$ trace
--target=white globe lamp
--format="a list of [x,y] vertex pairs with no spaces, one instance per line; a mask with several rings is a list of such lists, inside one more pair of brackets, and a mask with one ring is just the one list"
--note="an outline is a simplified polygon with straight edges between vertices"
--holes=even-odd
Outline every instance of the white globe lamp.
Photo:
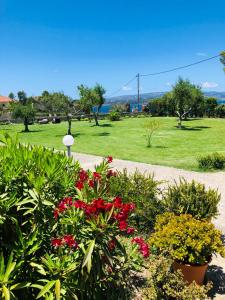
[[63,143],[67,148],[67,153],[68,157],[71,157],[71,147],[74,143],[74,139],[72,135],[65,135],[63,138],[62,143],[63,141]]

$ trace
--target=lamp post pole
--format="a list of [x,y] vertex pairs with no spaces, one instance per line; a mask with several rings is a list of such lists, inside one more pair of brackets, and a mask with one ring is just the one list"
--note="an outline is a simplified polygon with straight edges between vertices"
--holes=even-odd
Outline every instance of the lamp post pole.
[[72,135],[66,135],[62,138],[64,139],[62,140],[64,145],[67,147],[67,156],[70,157],[71,157],[71,147],[74,143],[74,139]]

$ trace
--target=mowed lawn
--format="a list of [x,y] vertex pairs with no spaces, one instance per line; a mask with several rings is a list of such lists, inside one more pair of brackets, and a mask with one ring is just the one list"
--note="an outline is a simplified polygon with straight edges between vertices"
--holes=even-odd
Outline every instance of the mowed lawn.
[[[143,125],[147,118],[126,118],[117,122],[111,122],[107,120],[100,120],[101,126],[97,127],[92,123],[85,121],[76,121],[72,123],[72,131],[75,138],[75,143],[71,151],[99,155],[104,156],[111,155],[115,158],[168,166],[193,170],[198,170],[196,158],[201,155],[215,152],[225,153],[225,120],[221,119],[197,119],[184,122],[186,129],[181,130],[176,128],[176,118],[157,118],[161,124],[160,129],[153,135],[152,142],[153,146],[149,148],[146,147],[145,131]],[[46,146],[57,149],[64,149],[62,142],[63,137],[67,131],[67,122],[60,123],[62,124],[30,125],[31,133],[22,133],[23,125],[1,125],[1,129],[12,135],[17,133],[20,142]]]

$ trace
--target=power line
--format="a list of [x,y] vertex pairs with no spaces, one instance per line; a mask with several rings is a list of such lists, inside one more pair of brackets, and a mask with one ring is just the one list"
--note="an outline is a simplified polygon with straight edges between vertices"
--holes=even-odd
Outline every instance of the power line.
[[163,71],[153,73],[145,74],[140,74],[141,77],[149,76],[153,76],[162,74],[167,73],[181,69],[187,68],[204,62],[211,60],[215,58],[220,57],[220,55],[215,55],[217,56],[213,56],[209,58],[198,61],[190,64],[178,67],[177,67]]
[[[137,78],[138,82],[138,92],[140,88],[140,77],[142,77],[153,76],[167,73],[182,69],[183,69],[199,64],[207,61],[212,60],[218,57],[220,57],[220,54],[219,54],[196,62],[189,64],[178,67],[177,67],[170,69],[158,72],[145,74],[140,74],[136,75],[120,88],[116,90],[108,96],[106,97],[111,97],[121,91],[122,91],[123,87],[125,87],[127,86],[133,81]],[[140,95],[138,97],[139,99]],[[139,94],[139,91],[138,93]]]
[[122,91],[123,87],[124,87],[128,86],[130,83],[136,79],[136,75],[131,79],[126,83],[127,84],[122,85],[122,87],[121,87],[112,93],[108,96],[106,97],[111,97],[121,91]]

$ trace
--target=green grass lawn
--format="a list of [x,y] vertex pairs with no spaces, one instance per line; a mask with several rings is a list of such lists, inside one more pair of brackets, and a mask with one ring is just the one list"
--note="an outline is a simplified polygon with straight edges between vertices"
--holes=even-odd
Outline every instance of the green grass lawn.
[[[72,132],[74,133],[75,141],[72,151],[100,155],[104,156],[111,155],[115,158],[176,167],[193,170],[197,170],[196,156],[217,151],[225,154],[225,120],[221,119],[205,119],[191,120],[184,122],[186,129],[181,130],[176,128],[176,118],[157,118],[161,123],[161,127],[154,135],[152,140],[153,148],[146,148],[145,132],[142,126],[147,118],[126,118],[121,121],[116,122],[112,122],[105,120],[100,120],[101,126],[97,127],[92,123],[84,121],[77,121],[72,123]],[[19,140],[24,143],[42,145],[59,149],[64,149],[62,143],[62,139],[67,131],[67,122],[60,123],[62,124],[32,125],[30,127],[31,132],[27,133],[22,133],[23,125],[1,125],[1,129],[4,130],[10,134],[14,134],[18,133]]]

